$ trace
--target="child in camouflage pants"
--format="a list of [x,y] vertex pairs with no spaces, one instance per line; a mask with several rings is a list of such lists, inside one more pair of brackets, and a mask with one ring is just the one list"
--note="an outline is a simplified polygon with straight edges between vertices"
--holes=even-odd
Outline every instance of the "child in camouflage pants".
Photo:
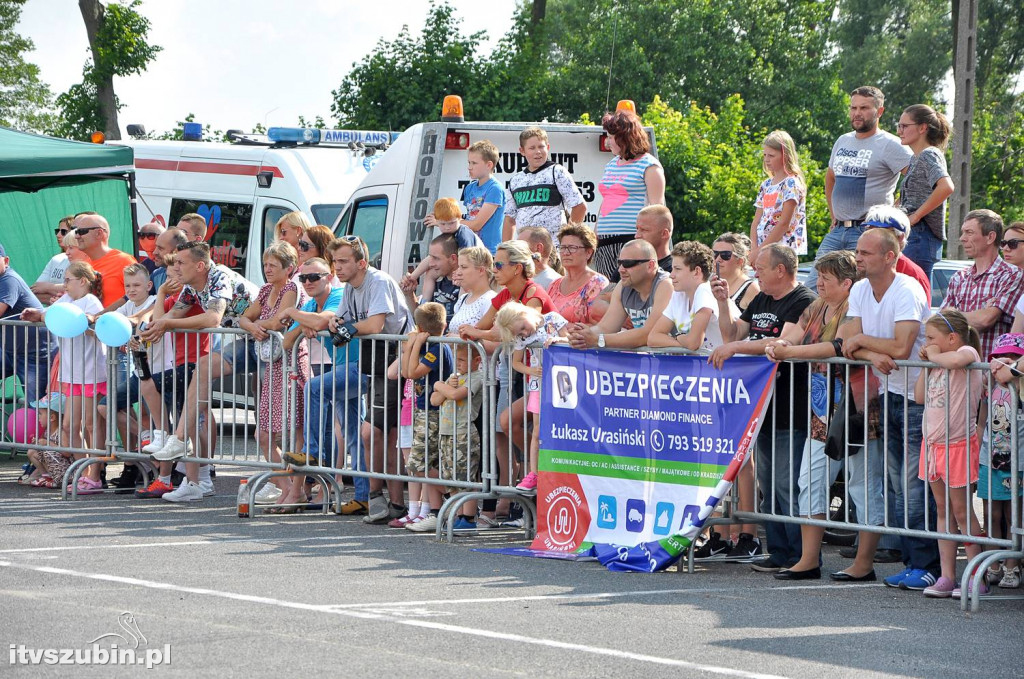
[[[446,380],[435,383],[430,404],[439,406],[438,446],[440,479],[473,482],[480,480],[481,450],[481,440],[474,421],[480,413],[483,396],[484,372],[480,368],[481,356],[469,345],[458,345],[455,353],[456,372]],[[476,501],[462,504],[461,515],[456,521],[455,529],[475,528]],[[450,487],[449,492],[460,492],[462,488]]]

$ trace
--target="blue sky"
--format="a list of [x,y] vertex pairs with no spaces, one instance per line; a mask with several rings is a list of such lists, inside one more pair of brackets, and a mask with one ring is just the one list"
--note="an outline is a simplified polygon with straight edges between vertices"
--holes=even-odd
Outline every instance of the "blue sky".
[[[393,39],[406,23],[415,34],[421,29],[428,6],[427,0],[287,0],[145,0],[140,11],[152,21],[151,40],[164,48],[144,75],[115,80],[115,89],[124,106],[119,115],[122,131],[127,123],[143,123],[150,132],[169,129],[189,112],[215,129],[248,128],[258,122],[268,125],[294,125],[299,115],[311,118],[319,114],[329,120],[331,93],[351,67],[373,48],[379,38]],[[34,41],[36,49],[27,58],[40,67],[42,77],[56,95],[80,80],[82,67],[88,55],[88,40],[76,0],[28,0],[17,30]],[[467,33],[486,29],[493,40],[509,29],[517,0],[452,1]]]

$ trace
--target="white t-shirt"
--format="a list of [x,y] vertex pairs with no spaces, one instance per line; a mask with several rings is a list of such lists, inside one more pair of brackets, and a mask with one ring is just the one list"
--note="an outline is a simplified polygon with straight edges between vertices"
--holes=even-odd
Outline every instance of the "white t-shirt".
[[54,256],[50,259],[37,279],[37,283],[42,282],[56,284],[63,284],[66,271],[70,263],[67,255],[62,252]]
[[[711,310],[712,315],[704,334],[704,340],[700,348],[711,351],[724,343],[718,321],[719,309],[718,304],[711,291],[710,283],[705,283],[698,286],[692,300],[686,292],[674,291],[664,313],[665,317],[673,322],[675,330],[672,334],[676,336],[689,333],[694,318],[699,311],[706,308]],[[733,318],[739,317],[739,311],[730,299],[730,312],[735,312]]]
[[464,292],[455,303],[453,314],[449,320],[448,330],[449,334],[457,334],[459,328],[465,325],[475,326],[483,317],[491,307],[491,300],[498,294],[492,290],[487,290],[471,303],[467,301],[470,295]]
[[[106,347],[91,333],[87,332],[73,338],[58,338],[60,357],[59,373],[61,382],[79,385],[92,385],[106,382]],[[55,302],[72,304],[87,314],[99,314],[103,309],[103,305],[96,296],[89,294],[75,301],[66,293]]]
[[[163,340],[147,347],[148,359],[151,373],[155,375],[174,368],[175,356],[171,333],[165,333]],[[115,312],[127,316],[132,316],[143,310],[150,308],[155,302],[156,296],[152,295],[139,305],[129,299]],[[130,351],[128,358],[130,370],[133,374],[137,373],[137,367]]]
[[[909,359],[918,360],[919,352],[925,341],[925,322],[931,315],[928,299],[919,283],[911,277],[898,272],[893,282],[886,291],[880,301],[876,301],[869,280],[863,279],[854,284],[850,292],[848,316],[861,318],[862,332],[869,336],[888,339],[894,337],[895,323],[901,321],[918,321],[920,325]],[[912,394],[920,368],[898,369],[888,375],[888,392],[905,396]],[[873,369],[885,388],[886,376]]]
[[548,267],[537,273],[532,280],[543,287],[545,291],[550,287],[551,283],[560,279],[562,275],[557,273],[554,269]]

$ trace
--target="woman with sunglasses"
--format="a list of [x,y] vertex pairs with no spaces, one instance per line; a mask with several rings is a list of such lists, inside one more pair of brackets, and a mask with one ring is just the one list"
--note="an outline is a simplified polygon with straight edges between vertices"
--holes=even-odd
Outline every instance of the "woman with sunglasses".
[[559,314],[570,323],[582,323],[588,325],[593,325],[599,322],[608,306],[607,302],[598,298],[609,283],[608,278],[590,268],[597,246],[597,238],[593,230],[581,224],[571,222],[560,229],[557,247],[565,272],[563,277],[551,283],[547,291]]
[[[457,329],[460,337],[467,340],[484,341],[486,349],[493,350],[501,341],[500,331],[493,325],[497,310],[510,301],[517,301],[538,310],[543,314],[556,310],[545,290],[532,280],[535,271],[534,258],[540,255],[531,252],[524,241],[505,241],[497,247],[494,259],[495,281],[501,287],[498,293],[491,301],[491,306],[475,326],[464,325]],[[521,450],[526,450],[526,440],[523,426],[526,402],[520,392],[513,393],[514,384],[510,376],[508,356],[502,355],[497,368],[499,383],[496,426],[497,460],[499,468],[499,485],[509,485],[514,463],[511,442],[518,442]],[[496,527],[495,503],[485,501],[482,510],[482,519],[478,526]]]
[[727,282],[730,293],[730,298],[741,312],[745,310],[753,298],[761,291],[756,279],[748,276],[746,270],[751,241],[745,234],[728,232],[719,236],[714,242],[712,249],[714,256],[715,274]]
[[275,240],[281,240],[287,242],[298,251],[298,243],[307,229],[311,228],[313,225],[305,214],[300,211],[293,211],[282,216],[275,225]]
[[[1004,261],[1020,269],[1024,269],[1024,221],[1018,221],[1010,224],[1004,231],[1002,240],[999,245]],[[1011,329],[1011,333],[1024,333],[1024,295],[1021,295],[1015,307],[1013,324]]]
[[955,189],[948,173],[944,153],[951,131],[951,126],[945,116],[926,105],[918,104],[906,108],[900,117],[897,129],[902,144],[909,147],[913,153],[900,196],[900,208],[909,216],[911,228],[902,254],[919,265],[929,279],[935,262],[941,259],[943,242],[945,238],[946,201]]
[[[298,262],[300,268],[308,260],[316,256],[329,261],[328,246],[334,239],[334,234],[327,226],[317,225],[309,228],[299,237],[297,242]],[[338,287],[342,284],[333,273],[333,262],[329,262],[331,269],[331,286]]]

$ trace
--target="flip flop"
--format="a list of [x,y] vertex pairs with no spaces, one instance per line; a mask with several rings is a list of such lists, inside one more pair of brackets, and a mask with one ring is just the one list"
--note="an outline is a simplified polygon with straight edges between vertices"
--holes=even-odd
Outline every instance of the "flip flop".
[[52,488],[56,486],[56,483],[52,477],[48,476],[41,476],[29,482],[28,481],[28,485],[38,488]]

